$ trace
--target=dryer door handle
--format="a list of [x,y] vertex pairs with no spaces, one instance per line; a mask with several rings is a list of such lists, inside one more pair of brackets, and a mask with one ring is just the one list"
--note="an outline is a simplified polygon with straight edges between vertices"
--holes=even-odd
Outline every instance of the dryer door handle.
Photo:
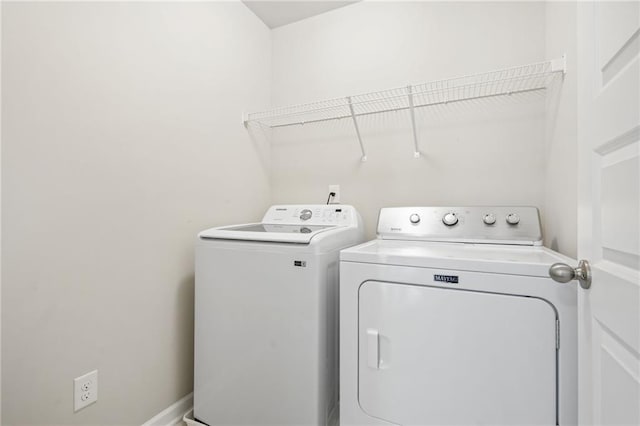
[[379,369],[379,334],[378,330],[374,329],[366,329],[367,339],[367,363],[368,367],[375,369]]

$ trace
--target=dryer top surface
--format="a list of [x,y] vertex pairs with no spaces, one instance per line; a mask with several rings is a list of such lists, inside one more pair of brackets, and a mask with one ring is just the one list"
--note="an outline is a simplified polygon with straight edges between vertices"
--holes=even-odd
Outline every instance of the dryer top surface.
[[544,247],[530,246],[435,242],[421,241],[404,241],[378,239],[341,251],[341,261],[429,268],[471,271],[531,276],[548,277],[548,269],[554,262],[571,262],[571,259]]

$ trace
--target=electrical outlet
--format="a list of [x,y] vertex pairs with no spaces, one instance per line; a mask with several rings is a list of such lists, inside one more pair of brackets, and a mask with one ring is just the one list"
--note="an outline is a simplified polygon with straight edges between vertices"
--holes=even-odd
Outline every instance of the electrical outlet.
[[329,185],[329,193],[335,193],[335,195],[331,198],[330,203],[333,204],[339,204],[340,202],[340,185],[336,184],[337,185]]
[[97,401],[98,397],[98,370],[95,370],[84,375],[74,379],[74,411],[78,411]]

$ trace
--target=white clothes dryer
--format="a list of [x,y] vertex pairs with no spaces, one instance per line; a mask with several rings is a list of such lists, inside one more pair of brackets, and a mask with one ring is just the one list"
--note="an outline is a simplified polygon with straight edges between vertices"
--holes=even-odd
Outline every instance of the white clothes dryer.
[[194,398],[194,416],[197,421],[210,425],[325,425],[337,414],[338,389],[338,280],[339,250],[363,242],[362,220],[356,209],[347,205],[280,205],[269,208],[261,222],[209,229],[199,233],[196,248]]
[[379,215],[377,239],[342,251],[340,266],[340,373],[341,425],[568,425],[577,423],[577,380],[576,283],[560,284],[548,277],[549,266],[557,262],[573,263],[568,258],[541,246],[542,239],[538,210],[532,207],[419,207],[415,208],[383,208]]

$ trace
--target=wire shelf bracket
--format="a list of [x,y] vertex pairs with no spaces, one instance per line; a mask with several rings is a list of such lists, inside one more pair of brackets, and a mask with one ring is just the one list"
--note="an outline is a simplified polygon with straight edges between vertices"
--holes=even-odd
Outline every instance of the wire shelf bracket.
[[418,147],[418,140],[415,120],[414,103],[413,98],[412,85],[407,86],[409,108],[410,106],[410,112],[414,144],[414,158],[420,158],[420,153]]
[[347,97],[346,99],[348,103],[350,112],[352,118],[356,133],[360,146],[362,154],[361,160],[362,162],[366,162],[367,158],[366,154],[362,140],[356,116],[351,99],[351,97]]
[[403,87],[298,105],[275,108],[265,111],[243,114],[243,124],[248,129],[254,125],[270,128],[277,128],[349,119],[353,122],[363,161],[368,159],[357,119],[370,115],[398,111],[408,111],[411,121],[413,139],[414,157],[421,157],[415,114],[416,109],[443,104],[508,95],[525,92],[544,90],[559,76],[563,78],[566,73],[566,54],[561,57],[546,61],[488,72],[412,85]]

